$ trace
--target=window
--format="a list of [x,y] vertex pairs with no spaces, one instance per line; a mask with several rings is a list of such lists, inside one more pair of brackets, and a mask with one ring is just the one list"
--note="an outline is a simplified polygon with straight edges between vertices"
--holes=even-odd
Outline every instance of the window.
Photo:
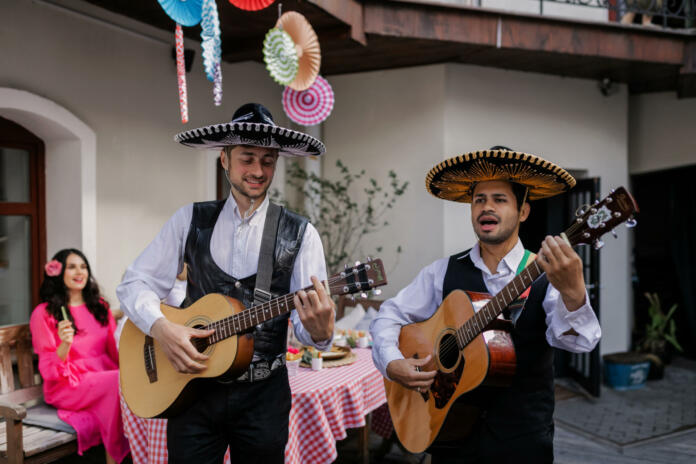
[[28,322],[33,307],[39,303],[38,291],[43,273],[43,265],[46,260],[46,249],[44,187],[45,168],[44,163],[44,146],[43,141],[21,126],[7,119],[0,118],[0,325]]

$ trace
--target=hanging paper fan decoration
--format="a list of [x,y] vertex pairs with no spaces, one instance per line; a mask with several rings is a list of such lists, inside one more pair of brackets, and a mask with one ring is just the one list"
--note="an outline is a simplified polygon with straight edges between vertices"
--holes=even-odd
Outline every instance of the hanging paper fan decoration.
[[180,24],[177,23],[175,31],[175,44],[176,56],[177,70],[178,86],[180,107],[180,111],[182,123],[188,123],[188,117],[187,94],[185,65],[184,58],[184,47],[183,30]]
[[287,85],[295,79],[298,69],[298,58],[294,42],[288,33],[278,28],[274,28],[269,30],[265,37],[263,50],[264,58],[267,69],[275,81],[282,85]]
[[265,8],[272,4],[275,0],[229,0],[231,4],[241,9],[249,11],[257,11]]
[[280,28],[289,34],[294,43],[299,60],[299,64],[297,74],[294,80],[287,85],[293,89],[300,91],[308,89],[314,82],[319,72],[321,61],[321,53],[318,39],[316,34],[312,27],[306,18],[299,13],[293,11],[285,13],[281,16],[276,24],[276,28]]
[[202,5],[202,0],[158,0],[160,4],[167,14],[176,22],[184,26],[193,26],[197,24],[201,21]]
[[222,82],[221,65],[219,61],[215,66],[214,86],[213,90],[214,98],[214,103],[216,106],[220,106],[222,102]]
[[282,101],[284,110],[287,115],[290,119],[298,124],[305,126],[311,126],[316,125],[324,121],[330,114],[333,108],[334,102],[334,95],[331,87],[327,81],[318,75],[313,85],[308,89],[304,91],[296,91],[289,87],[285,88]]
[[208,80],[212,82],[215,78],[216,66],[221,60],[221,48],[220,27],[217,8],[215,0],[203,0],[202,9],[201,30],[202,46],[203,51],[202,53],[205,72]]

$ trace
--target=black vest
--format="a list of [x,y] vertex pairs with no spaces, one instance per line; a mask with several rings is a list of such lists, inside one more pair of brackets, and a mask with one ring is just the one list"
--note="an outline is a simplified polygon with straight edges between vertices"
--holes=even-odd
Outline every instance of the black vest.
[[[185,247],[184,259],[188,266],[187,279],[187,295],[182,306],[186,307],[208,293],[221,293],[239,300],[248,308],[253,306],[256,274],[239,279],[229,275],[217,266],[210,253],[210,246],[213,229],[226,200],[194,203],[192,219]],[[294,263],[302,242],[308,220],[282,207],[275,244],[272,279],[270,291],[275,297],[289,293],[290,284]],[[269,360],[285,352],[289,313],[287,313],[257,326],[254,331],[254,357]]]
[[[517,368],[511,386],[506,388],[492,387],[480,387],[462,397],[461,401],[482,409],[482,420],[486,422],[494,433],[509,437],[537,431],[553,424],[554,395],[553,382],[553,351],[546,339],[546,316],[542,304],[546,294],[548,283],[546,276],[542,274],[533,284],[523,309],[511,333],[517,357]],[[450,257],[443,284],[443,299],[452,291],[456,289],[488,293],[480,270],[474,266],[468,250]]]

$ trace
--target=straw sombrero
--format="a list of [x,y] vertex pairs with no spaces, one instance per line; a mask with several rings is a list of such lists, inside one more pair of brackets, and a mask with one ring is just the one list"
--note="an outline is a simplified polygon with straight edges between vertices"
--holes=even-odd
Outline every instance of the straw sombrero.
[[471,203],[474,186],[483,181],[503,180],[520,184],[528,188],[528,200],[535,200],[550,197],[564,192],[575,186],[576,181],[568,172],[553,163],[534,155],[495,147],[494,149],[471,152],[448,159],[433,167],[426,176],[426,190],[438,198],[460,202]]
[[313,156],[322,155],[325,151],[325,146],[321,141],[305,133],[281,127],[276,125],[269,110],[262,105],[255,103],[249,103],[242,106],[235,112],[231,121],[227,123],[215,124],[179,133],[173,138],[178,142],[184,145],[196,148],[217,148],[232,145],[247,145],[279,149],[279,155],[290,156]]

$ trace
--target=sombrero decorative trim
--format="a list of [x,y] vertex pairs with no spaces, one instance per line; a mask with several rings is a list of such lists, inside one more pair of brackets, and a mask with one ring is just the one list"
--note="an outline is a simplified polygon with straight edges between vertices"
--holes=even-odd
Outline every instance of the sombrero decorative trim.
[[246,145],[279,149],[279,155],[294,157],[301,156],[315,156],[322,155],[325,151],[325,146],[321,141],[307,134],[278,126],[274,122],[269,111],[259,104],[248,104],[240,108],[229,123],[215,124],[182,132],[175,135],[174,140],[186,146],[197,148],[218,148],[230,145]]
[[473,188],[477,183],[485,181],[502,180],[518,183],[529,188],[528,199],[535,200],[550,197],[564,192],[575,186],[576,180],[564,169],[535,155],[519,152],[503,150],[482,150],[457,156],[446,160],[433,167],[428,173],[425,180],[426,190],[438,198],[460,202],[471,203]]

